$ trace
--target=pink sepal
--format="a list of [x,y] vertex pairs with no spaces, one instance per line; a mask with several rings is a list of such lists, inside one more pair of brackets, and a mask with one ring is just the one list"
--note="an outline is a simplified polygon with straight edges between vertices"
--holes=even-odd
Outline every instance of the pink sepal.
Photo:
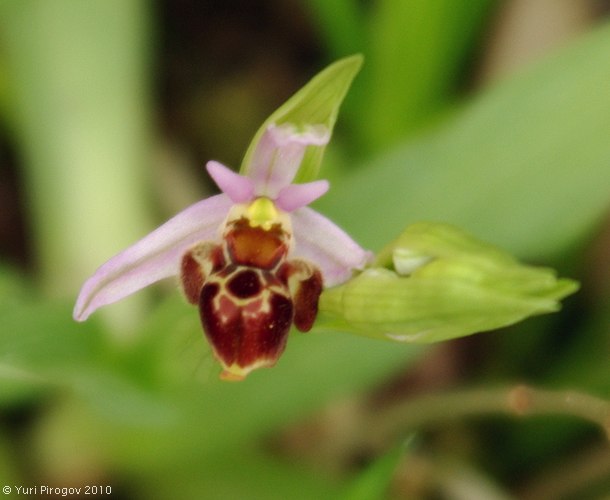
[[325,287],[335,286],[349,279],[354,269],[361,270],[372,258],[372,253],[363,249],[344,231],[331,221],[314,210],[304,206],[291,214],[295,242],[294,255],[305,259],[311,262],[321,270]]
[[79,294],[73,314],[75,320],[84,321],[94,311],[100,307],[117,301],[161,279],[178,274],[181,257],[188,248],[198,242],[219,239],[218,231],[233,203],[227,195],[220,194],[195,203],[175,216],[158,228],[102,265],[84,284]]

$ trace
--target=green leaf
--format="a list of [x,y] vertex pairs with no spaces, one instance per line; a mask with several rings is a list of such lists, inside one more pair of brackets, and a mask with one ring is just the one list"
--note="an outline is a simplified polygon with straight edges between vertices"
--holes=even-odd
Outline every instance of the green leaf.
[[287,498],[294,500],[310,500],[314,498],[326,499],[337,498],[337,485],[323,474],[315,474],[298,464],[271,457],[263,453],[256,453],[242,445],[233,449],[227,449],[210,457],[188,460],[183,457],[169,465],[169,469],[159,470],[158,474],[162,475],[163,481],[147,482],[143,487],[142,497],[152,499],[178,498],[183,499],[246,499],[283,500]]
[[17,305],[9,309],[1,309],[3,330],[0,339],[0,363],[18,370],[27,370],[42,377],[50,375],[49,382],[57,381],[56,376],[70,375],[84,367],[89,366],[98,359],[104,345],[96,322],[81,324],[75,322],[71,317],[69,305],[62,302],[30,300],[32,302]]
[[324,291],[321,297],[320,310],[329,316],[326,320],[340,328],[373,337],[408,342],[435,342],[509,325],[532,315],[558,311],[560,299],[574,292],[578,285],[570,280],[556,278],[553,270],[522,265],[509,255],[485,243],[479,242],[461,230],[445,224],[421,223],[409,227],[391,246],[380,254],[377,264],[389,266],[370,268],[344,284]]
[[[319,73],[268,118],[258,130],[248,148],[241,165],[240,173],[247,175],[252,156],[262,136],[270,124],[292,124],[299,128],[311,125],[323,125],[332,133],[337,117],[340,106],[350,86],[353,79],[361,67],[363,60],[362,55],[354,55],[335,62]],[[299,182],[307,182],[316,178],[323,155],[326,146],[308,146],[305,155],[295,180]]]
[[604,26],[524,73],[501,83],[482,94],[446,125],[416,142],[407,144],[379,157],[332,187],[328,195],[320,199],[318,207],[366,247],[378,249],[397,235],[406,225],[421,220],[439,220],[457,225],[522,257],[535,258],[564,251],[588,235],[606,212],[610,201],[608,181],[610,150],[610,94],[607,90],[610,77],[610,26]]

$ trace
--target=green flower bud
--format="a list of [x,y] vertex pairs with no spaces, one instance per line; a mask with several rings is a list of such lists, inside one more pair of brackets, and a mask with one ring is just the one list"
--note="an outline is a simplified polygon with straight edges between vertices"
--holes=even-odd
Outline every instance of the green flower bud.
[[467,335],[512,324],[530,316],[557,311],[560,306],[559,300],[577,290],[578,284],[570,279],[558,279],[552,269],[528,266],[520,263],[510,255],[490,245],[477,240],[460,229],[441,223],[420,223],[409,226],[399,238],[379,253],[374,265],[351,280],[337,287],[326,290],[321,297],[319,309],[330,325],[340,329],[369,336],[407,342],[434,342]]

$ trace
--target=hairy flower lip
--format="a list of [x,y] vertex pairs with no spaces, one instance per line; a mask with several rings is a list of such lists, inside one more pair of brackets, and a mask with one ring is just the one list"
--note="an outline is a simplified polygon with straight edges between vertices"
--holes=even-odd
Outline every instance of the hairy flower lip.
[[83,321],[98,308],[115,302],[161,279],[178,275],[181,256],[198,241],[218,241],[225,218],[233,205],[247,202],[257,197],[268,197],[280,209],[289,214],[293,226],[294,242],[293,256],[302,258],[317,264],[322,274],[325,288],[336,285],[348,279],[354,269],[362,269],[371,259],[371,253],[364,250],[345,232],[328,219],[306,206],[327,191],[329,182],[322,180],[301,184],[292,184],[307,147],[327,144],[331,132],[323,125],[312,125],[299,129],[291,124],[269,125],[253,154],[252,161],[244,176],[237,174],[218,162],[208,162],[207,170],[223,192],[191,205],[133,245],[113,257],[99,268],[84,284],[77,299],[73,314],[74,320]]

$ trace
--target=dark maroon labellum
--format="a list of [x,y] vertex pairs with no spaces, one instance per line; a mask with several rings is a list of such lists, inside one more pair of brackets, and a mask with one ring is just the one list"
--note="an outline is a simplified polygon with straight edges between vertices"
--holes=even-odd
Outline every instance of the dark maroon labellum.
[[318,269],[306,261],[287,259],[289,235],[277,224],[266,230],[259,226],[251,227],[247,219],[243,218],[233,222],[222,244],[204,243],[198,244],[183,256],[181,271],[182,285],[188,300],[199,306],[202,325],[216,357],[225,368],[220,378],[231,380],[241,380],[253,369],[264,366],[273,366],[285,348],[287,337],[292,323],[301,331],[308,331],[313,326],[317,313],[318,300],[322,289],[322,278]]

